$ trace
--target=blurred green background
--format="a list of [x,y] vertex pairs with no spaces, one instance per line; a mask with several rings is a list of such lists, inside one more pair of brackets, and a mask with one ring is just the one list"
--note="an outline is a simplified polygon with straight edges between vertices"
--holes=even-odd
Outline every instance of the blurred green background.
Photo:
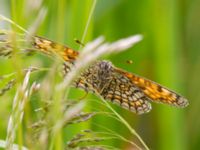
[[[190,104],[187,108],[179,109],[165,105],[159,104],[152,104],[153,109],[150,113],[139,116],[115,106],[116,110],[126,119],[142,138],[150,149],[163,150],[196,150],[200,148],[200,121],[199,117],[200,109],[200,11],[200,1],[196,0],[145,0],[141,1],[135,0],[59,0],[54,0],[50,1],[46,0],[0,0],[0,14],[12,19],[21,26],[26,29],[30,29],[42,8],[47,9],[47,14],[44,20],[42,20],[36,32],[39,35],[66,45],[78,50],[80,46],[74,42],[74,39],[82,40],[87,24],[90,15],[92,15],[85,38],[82,42],[86,43],[102,35],[106,38],[106,41],[112,41],[132,35],[137,34],[142,34],[144,39],[134,47],[122,53],[113,55],[105,58],[110,60],[117,66],[124,69],[146,77],[159,83],[179,93],[188,99]],[[138,140],[119,124],[113,120],[104,116],[98,116],[93,119],[82,126],[78,125],[65,130],[66,138],[70,138],[80,130],[86,127],[96,130],[95,124],[99,124],[118,132],[133,142],[139,143]],[[0,97],[0,114],[0,138],[5,140],[6,127],[12,102],[12,98],[5,100],[5,97]],[[12,68],[6,59],[0,59],[0,75],[11,72]],[[110,140],[108,144],[118,147],[119,149],[132,150],[133,148],[127,143],[120,141]],[[33,56],[35,60],[40,61],[39,63],[48,63],[48,58]],[[0,21],[0,29],[9,28],[8,23]],[[98,108],[98,104],[94,104],[88,103],[89,107],[88,110],[93,107]],[[133,60],[133,64],[127,64],[126,60]],[[91,95],[88,97],[99,99]],[[95,11],[91,14],[93,6]]]

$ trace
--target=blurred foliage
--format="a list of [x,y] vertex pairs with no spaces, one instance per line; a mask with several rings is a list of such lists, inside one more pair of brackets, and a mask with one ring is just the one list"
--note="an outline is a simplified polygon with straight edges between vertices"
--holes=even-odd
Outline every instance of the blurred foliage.
[[[113,41],[131,35],[140,33],[144,35],[144,40],[126,52],[110,56],[106,58],[110,60],[117,66],[127,70],[144,76],[180,93],[189,99],[190,105],[184,109],[179,109],[159,104],[153,104],[153,110],[148,114],[139,116],[113,105],[120,114],[127,120],[143,139],[150,149],[166,150],[170,149],[173,150],[200,149],[200,121],[199,117],[200,95],[199,88],[200,90],[200,41],[199,43],[200,35],[200,1],[194,0],[148,0],[144,1],[130,0],[97,0],[88,29],[86,28],[95,0],[61,0],[55,1],[39,0],[35,1],[29,0],[0,0],[0,13],[10,18],[25,29],[30,29],[33,25],[42,9],[46,10],[47,14],[44,19],[40,21],[38,26],[35,30],[36,34],[69,46],[78,50],[80,46],[73,39],[82,40],[86,29],[86,36],[82,43],[86,43],[95,38],[101,35],[105,36],[107,41]],[[73,126],[69,126],[64,129],[63,137],[64,141],[75,138],[81,130],[88,128],[97,131],[102,131],[105,127],[114,131],[130,140],[140,145],[139,141],[129,133],[130,132],[117,121],[105,115],[98,115],[85,123],[76,124]],[[8,120],[11,110],[14,93],[13,89],[0,97],[0,119],[0,138],[5,140]],[[29,58],[16,58],[20,60],[19,65],[26,67],[31,65],[49,67],[53,62],[47,57],[39,55],[34,55]],[[14,72],[16,65],[10,60],[0,58],[0,75],[2,75]],[[110,140],[101,142],[124,150],[132,149],[132,145],[122,140],[110,139]],[[99,98],[89,94],[86,99],[92,99],[87,104],[86,110],[99,110],[103,111],[107,108],[101,105],[97,102],[92,101]],[[77,99],[77,92],[79,97],[85,93],[72,88],[70,94],[71,99]],[[33,80],[41,81],[45,73],[33,74]],[[9,24],[0,20],[0,29],[6,28],[10,28]],[[39,102],[32,101],[30,109],[37,108]],[[1,89],[5,87],[6,83],[1,83]],[[38,117],[27,113],[27,117]],[[132,64],[126,63],[128,60],[133,60]],[[36,95],[33,99],[38,99]]]

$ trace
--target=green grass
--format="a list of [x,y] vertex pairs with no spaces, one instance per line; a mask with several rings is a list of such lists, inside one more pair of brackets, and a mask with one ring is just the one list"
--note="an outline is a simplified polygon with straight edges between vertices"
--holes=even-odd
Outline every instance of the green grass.
[[[175,108],[159,104],[153,104],[153,110],[148,114],[139,116],[115,106],[105,104],[97,97],[92,94],[90,94],[82,101],[71,104],[75,100],[79,100],[85,93],[77,89],[65,88],[59,91],[56,87],[62,80],[62,76],[56,72],[60,72],[62,62],[56,59],[48,59],[50,58],[40,54],[28,56],[19,56],[20,48],[18,41],[18,36],[12,36],[15,54],[11,59],[6,59],[0,58],[0,75],[6,78],[0,80],[0,90],[6,87],[13,78],[16,78],[16,84],[9,89],[6,90],[0,98],[0,116],[1,120],[0,127],[0,140],[12,139],[7,134],[8,122],[8,118],[12,116],[17,127],[9,132],[16,134],[15,144],[23,145],[32,149],[63,149],[71,143],[80,146],[81,144],[89,145],[102,146],[106,145],[106,149],[131,149],[136,144],[139,148],[164,150],[167,149],[177,150],[190,149],[199,149],[200,131],[198,127],[200,123],[198,118],[199,110],[199,100],[200,96],[198,91],[200,83],[199,76],[199,50],[200,46],[198,40],[200,38],[199,23],[199,2],[173,1],[156,0],[152,1],[113,0],[109,1],[103,0],[99,1],[89,0],[82,1],[78,0],[43,1],[40,6],[34,4],[28,5],[28,1],[14,0],[2,3],[2,4],[13,22],[11,26],[5,19],[0,18],[0,22],[7,22],[5,25],[18,33],[30,32],[67,45],[77,50],[81,50],[81,46],[74,41],[75,38],[85,44],[99,36],[104,35],[107,41],[114,41],[134,34],[141,33],[144,37],[143,41],[126,51],[119,54],[114,54],[104,57],[110,60],[117,66],[132,72],[139,74],[162,84],[174,90],[188,98],[190,102],[190,106],[182,110]],[[19,96],[17,100],[17,104],[21,104],[26,90],[31,92],[31,85],[36,82],[41,84],[41,88],[25,99],[24,112],[24,117],[21,122],[19,118],[19,106],[13,107],[14,96],[20,88],[24,81],[24,74],[21,70],[30,66],[36,66],[41,70],[31,73],[30,80],[27,87]],[[81,115],[73,120],[75,121],[70,124],[66,124],[71,119],[69,114],[76,110],[78,114],[83,111],[86,115]],[[133,64],[127,64],[126,60],[133,60]],[[67,120],[63,126],[63,117]],[[90,132],[84,132],[85,129],[90,129]],[[37,137],[38,142],[34,142],[36,135]],[[12,76],[3,76],[14,73]],[[64,115],[63,111],[69,113]],[[24,28],[19,30],[19,26]],[[0,26],[0,31],[4,30]]]

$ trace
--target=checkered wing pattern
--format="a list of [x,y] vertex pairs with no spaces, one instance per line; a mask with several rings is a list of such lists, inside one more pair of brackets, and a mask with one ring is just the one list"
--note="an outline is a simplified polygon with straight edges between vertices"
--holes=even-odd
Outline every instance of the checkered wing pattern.
[[141,90],[131,82],[131,80],[125,76],[119,73],[114,71],[112,66],[110,62],[102,61],[101,61],[96,63],[90,67],[84,72],[83,72],[78,80],[74,83],[76,87],[81,88],[87,91],[93,92],[102,97],[103,99],[108,100],[122,107],[138,114],[148,113],[151,109],[151,104],[147,101],[149,100]]
[[105,86],[99,94],[105,99],[110,101],[123,107],[124,108],[129,110],[138,114],[141,114],[149,112],[151,109],[151,104],[147,101],[149,100],[141,90],[131,82],[130,81],[129,79],[122,75],[115,72],[114,71],[112,80]]
[[188,100],[176,93],[160,85],[159,84],[144,78],[139,76],[122,70],[117,68],[115,68],[115,71],[119,73],[123,76],[127,77],[134,85],[141,89],[141,90],[148,98],[154,102],[158,102],[168,104],[173,106],[182,107],[182,108],[187,106],[188,104]]

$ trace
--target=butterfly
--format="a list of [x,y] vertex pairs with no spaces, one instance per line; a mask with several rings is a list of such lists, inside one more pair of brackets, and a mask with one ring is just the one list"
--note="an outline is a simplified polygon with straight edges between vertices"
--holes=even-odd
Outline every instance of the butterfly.
[[[102,97],[103,99],[108,100],[116,104],[137,114],[141,114],[149,112],[151,109],[151,101],[156,102],[162,103],[182,108],[188,106],[188,100],[174,92],[150,80],[144,78],[132,73],[130,73],[114,66],[111,62],[103,60],[104,61],[98,61],[92,65],[80,75],[80,77],[75,81],[74,85],[75,87],[84,89],[84,90],[93,92],[98,95]],[[70,70],[68,68],[66,72]]]
[[[98,61],[93,64],[83,71],[76,81],[75,81],[73,85],[78,88],[80,88],[88,92],[93,92],[104,99],[104,100],[108,100],[116,104],[137,114],[148,113],[151,109],[151,102],[157,102],[166,104],[182,108],[186,107],[189,104],[187,99],[172,91],[164,87],[159,84],[145,78],[137,75],[133,73],[130,73],[126,71],[116,67],[109,61],[101,60],[103,61]],[[73,64],[76,60],[79,54],[80,53],[72,49],[67,46],[59,44],[44,38],[38,37],[34,37],[32,43],[33,47],[39,51],[44,53],[48,55],[57,55],[61,57],[66,63],[64,63],[64,73],[66,74],[73,68]]]

